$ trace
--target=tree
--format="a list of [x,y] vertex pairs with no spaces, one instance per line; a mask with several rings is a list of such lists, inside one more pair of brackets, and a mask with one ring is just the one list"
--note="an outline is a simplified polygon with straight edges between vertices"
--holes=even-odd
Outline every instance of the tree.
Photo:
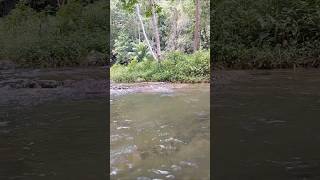
[[154,36],[156,43],[156,51],[157,59],[161,59],[161,55],[160,38],[158,26],[158,20],[157,13],[156,13],[154,0],[149,0],[149,4],[151,8],[152,18],[152,24],[153,28]]
[[195,0],[196,9],[195,10],[195,22],[194,39],[194,51],[196,51],[200,49],[200,20],[201,22],[200,15],[201,15],[200,10],[200,0]]
[[145,40],[154,59],[157,60],[158,60],[158,58],[154,52],[148,38],[144,27],[144,22],[143,24],[142,18],[140,12],[140,5],[138,4],[136,4],[136,12],[139,19],[140,23],[143,33]]

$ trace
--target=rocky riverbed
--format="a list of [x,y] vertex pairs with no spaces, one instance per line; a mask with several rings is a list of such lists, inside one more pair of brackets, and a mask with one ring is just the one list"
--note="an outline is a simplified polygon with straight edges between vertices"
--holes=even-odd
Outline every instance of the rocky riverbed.
[[32,105],[51,100],[60,99],[77,99],[95,97],[99,96],[106,97],[109,92],[108,84],[106,80],[106,69],[103,67],[97,67],[93,68],[88,68],[84,69],[76,68],[52,69],[16,69],[0,70],[0,107],[8,104],[13,105]]
[[35,105],[40,103],[59,99],[68,100],[73,100],[96,97],[106,98],[109,94],[113,97],[130,93],[151,92],[171,92],[175,90],[193,86],[189,84],[178,84],[158,82],[153,82],[133,83],[129,84],[125,83],[112,83],[108,84],[106,67],[93,67],[91,68],[74,68],[52,69],[4,69],[0,70],[0,106],[13,105]]

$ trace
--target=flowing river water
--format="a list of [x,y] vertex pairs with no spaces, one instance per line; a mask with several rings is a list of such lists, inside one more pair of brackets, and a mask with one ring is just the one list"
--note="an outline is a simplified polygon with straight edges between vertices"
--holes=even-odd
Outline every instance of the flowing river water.
[[212,107],[213,131],[213,154],[213,178],[219,180],[239,179],[240,180],[319,180],[320,178],[320,74],[319,70],[300,70],[296,72],[288,70],[280,70],[278,71],[229,71],[225,77],[231,77],[222,79],[213,89]]
[[111,179],[116,180],[125,180],[129,179],[146,180],[158,179],[201,180],[210,180],[210,105],[209,85],[191,85],[187,88],[179,89],[174,91],[160,92],[138,93],[112,98],[111,105],[111,134],[110,138],[111,146],[110,156],[111,174]]
[[[152,179],[209,179],[209,147],[210,143],[209,102],[209,88],[208,84],[200,85],[177,85],[161,83],[145,83],[130,85],[111,84],[111,136],[108,136],[108,102],[104,68],[92,69],[43,70],[7,71],[1,71],[0,78],[0,179],[9,180],[68,180],[72,179],[87,180],[114,179],[130,180],[135,179],[145,180]],[[111,154],[106,153],[109,139],[111,143]],[[108,162],[111,166],[111,175],[106,173]],[[172,86],[179,86],[179,88],[169,88]],[[106,161],[110,155],[111,161]]]
[[105,169],[107,156],[105,152],[107,147],[105,138],[107,135],[106,129],[107,123],[107,117],[106,110],[108,107],[106,101],[100,97],[96,99],[90,99],[74,101],[66,101],[52,102],[30,107],[17,108],[10,106],[1,106],[0,111],[0,179],[3,180],[39,180],[66,180],[75,179],[79,180],[98,179],[106,179]]
[[[161,90],[135,93],[127,91],[111,98],[111,109],[110,136],[111,148],[110,152],[111,180],[151,180],[160,179],[195,180],[210,179],[210,166],[213,166],[213,179],[265,180],[320,180],[320,135],[319,131],[320,121],[320,71],[310,70],[306,71],[241,71],[229,72],[230,77],[218,78],[214,86],[211,106],[213,111],[211,115],[214,124],[211,124],[214,139],[211,139],[214,161],[210,163],[210,127],[209,86],[200,84],[166,91]],[[107,139],[107,101],[102,96],[70,100],[49,101],[27,107],[17,106],[14,98],[7,99],[0,106],[0,179],[46,180],[93,179],[106,179],[109,175],[105,174]],[[36,93],[32,93],[32,98],[37,99]],[[79,96],[78,92],[67,92]],[[92,94],[91,86],[87,91]]]

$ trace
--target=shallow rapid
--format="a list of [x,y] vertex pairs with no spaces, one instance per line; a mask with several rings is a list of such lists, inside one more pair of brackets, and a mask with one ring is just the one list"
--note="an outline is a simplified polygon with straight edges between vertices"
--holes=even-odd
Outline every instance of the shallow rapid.
[[164,179],[197,179],[201,180],[210,179],[210,128],[209,85],[196,85],[174,91],[160,92],[137,93],[113,98],[111,101],[111,134],[110,139],[111,145],[110,160],[111,170],[111,179],[135,179],[139,180]]

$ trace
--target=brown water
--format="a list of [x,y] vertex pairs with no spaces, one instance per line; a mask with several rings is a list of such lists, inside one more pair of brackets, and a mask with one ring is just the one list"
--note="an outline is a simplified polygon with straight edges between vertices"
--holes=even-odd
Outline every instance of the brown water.
[[197,180],[206,180],[210,179],[210,126],[209,85],[196,85],[187,88],[165,93],[144,93],[132,94],[113,98],[111,102],[111,135],[110,139],[111,143],[110,161],[111,169],[111,179],[116,180],[125,180],[130,179],[145,180],[158,179]]
[[217,84],[214,88],[214,93],[212,101],[212,106],[213,112],[212,116],[214,124],[213,136],[216,137],[213,141],[214,154],[213,169],[213,178],[217,180],[316,180],[320,179],[320,88],[320,70],[309,70],[296,72],[288,71],[248,71],[234,72],[234,76],[239,76],[223,84]]

